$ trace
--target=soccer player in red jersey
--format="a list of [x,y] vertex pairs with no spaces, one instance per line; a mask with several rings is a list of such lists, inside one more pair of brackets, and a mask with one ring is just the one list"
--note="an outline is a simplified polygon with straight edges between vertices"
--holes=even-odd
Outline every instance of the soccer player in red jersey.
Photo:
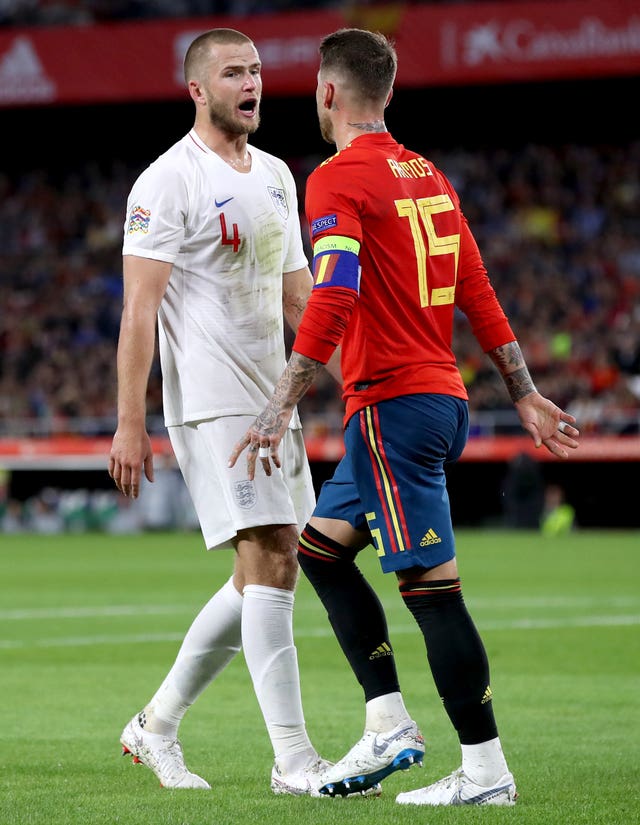
[[293,409],[340,343],[345,406],[345,455],[331,479],[323,484],[314,513],[302,534],[298,554],[301,566],[326,608],[333,630],[365,694],[365,730],[362,739],[327,772],[321,792],[333,795],[366,788],[397,770],[422,761],[425,741],[403,702],[382,605],[354,561],[365,546],[375,545],[383,572],[396,573],[400,594],[423,634],[433,680],[461,744],[462,764],[458,770],[431,785],[397,796],[399,804],[432,805],[480,804],[513,805],[518,794],[503,752],[494,715],[487,653],[462,597],[444,466],[460,457],[468,436],[468,397],[452,348],[454,310],[464,312],[479,343],[499,371],[522,424],[535,443],[562,459],[579,444],[574,418],[537,392],[514,334],[495,293],[455,191],[443,173],[427,159],[397,143],[385,127],[384,111],[391,98],[398,59],[392,44],[380,33],[344,28],[322,39],[316,99],[321,133],[338,151],[309,176],[305,204],[313,248],[314,287],[298,331],[289,362],[268,405],[230,455],[231,467],[245,447],[251,445],[247,463],[250,479],[255,473],[256,453],[267,476],[281,467],[278,446]]

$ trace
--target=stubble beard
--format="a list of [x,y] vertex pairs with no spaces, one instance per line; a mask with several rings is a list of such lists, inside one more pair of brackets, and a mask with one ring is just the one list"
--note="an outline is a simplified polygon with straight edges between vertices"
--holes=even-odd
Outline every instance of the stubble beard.
[[256,113],[256,117],[250,122],[246,122],[239,119],[227,108],[209,101],[209,119],[211,124],[218,129],[228,134],[237,136],[253,134],[258,129],[260,122],[260,114],[259,109]]
[[329,144],[335,144],[332,125],[330,117],[324,112],[318,114],[319,126],[322,138]]

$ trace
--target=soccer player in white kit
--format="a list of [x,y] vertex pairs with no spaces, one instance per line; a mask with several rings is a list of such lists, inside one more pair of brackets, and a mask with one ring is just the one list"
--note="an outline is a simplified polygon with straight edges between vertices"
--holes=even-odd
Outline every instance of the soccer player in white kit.
[[185,79],[196,110],[194,128],[145,170],[133,185],[127,204],[123,248],[124,300],[118,349],[118,422],[109,458],[109,472],[120,492],[136,499],[143,473],[153,481],[152,449],[145,422],[145,397],[154,350],[157,319],[163,384],[164,415],[172,446],[192,497],[208,550],[234,546],[234,573],[202,609],[187,633],[172,668],[150,701],[122,730],[123,751],[152,769],[164,787],[210,789],[209,783],[186,768],[178,734],[181,718],[203,690],[242,648],[274,751],[271,787],[275,793],[318,795],[327,762],[319,757],[307,734],[301,700],[297,656],[292,634],[292,615],[298,568],[296,554],[298,533],[310,516],[316,500],[297,413],[288,431],[282,470],[275,481],[263,474],[249,481],[245,467],[228,468],[228,454],[267,402],[286,363],[283,316],[295,332],[313,284],[302,243],[294,178],[284,162],[248,144],[248,136],[257,130],[262,87],[260,59],[253,42],[237,30],[215,29],[196,37],[185,55]]

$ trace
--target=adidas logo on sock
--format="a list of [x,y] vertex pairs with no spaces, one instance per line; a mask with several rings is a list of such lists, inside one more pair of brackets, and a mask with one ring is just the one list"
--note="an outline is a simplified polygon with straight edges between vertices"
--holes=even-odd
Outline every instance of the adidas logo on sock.
[[425,534],[420,542],[420,546],[423,547],[439,543],[441,543],[442,540],[431,527]]
[[389,644],[386,642],[376,648],[369,657],[369,660],[374,660],[386,656],[392,656],[393,652]]
[[485,704],[492,700],[492,691],[489,685],[487,687],[483,695],[483,697],[481,701],[481,704]]

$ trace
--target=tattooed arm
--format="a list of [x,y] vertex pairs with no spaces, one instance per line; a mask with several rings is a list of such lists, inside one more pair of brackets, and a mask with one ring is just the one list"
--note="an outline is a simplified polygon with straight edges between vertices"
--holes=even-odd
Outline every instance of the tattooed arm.
[[573,416],[563,411],[549,399],[542,396],[536,389],[518,343],[514,341],[491,350],[488,354],[501,375],[511,399],[515,406],[523,427],[532,437],[537,448],[543,445],[552,453],[561,458],[568,458],[567,448],[575,449],[578,445],[579,430],[573,426],[576,420]]
[[[281,467],[278,449],[281,439],[286,431],[294,409],[315,379],[318,372],[324,365],[320,362],[299,354],[294,350],[281,377],[277,383],[270,401],[241,440],[235,446],[230,456],[229,467],[233,467],[241,453],[248,447],[247,466],[249,480],[254,478],[256,458],[260,458],[267,475],[271,475],[271,460],[276,467]],[[263,456],[258,455],[260,448],[268,448],[268,454]]]

